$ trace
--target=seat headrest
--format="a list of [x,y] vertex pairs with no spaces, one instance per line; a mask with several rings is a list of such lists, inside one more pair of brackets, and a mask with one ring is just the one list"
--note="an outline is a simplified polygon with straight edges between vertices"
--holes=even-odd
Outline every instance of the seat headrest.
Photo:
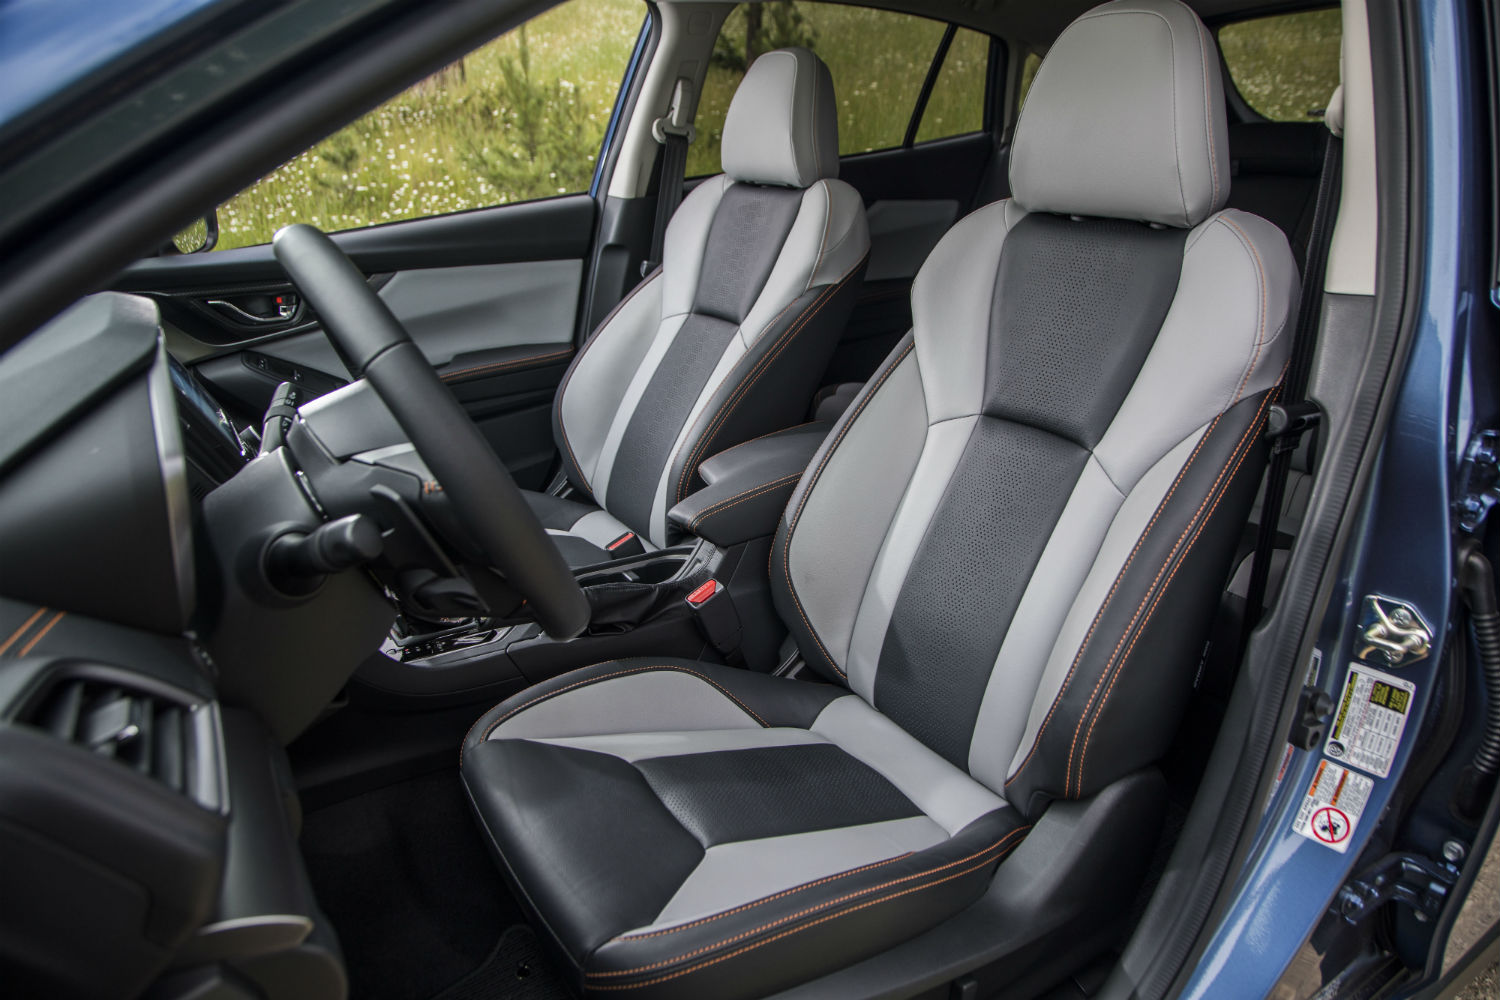
[[753,62],[731,101],[723,131],[721,154],[722,171],[735,181],[804,188],[823,178],[837,177],[839,168],[837,110],[830,71],[820,58],[804,48],[787,48],[765,52]]
[[1037,72],[1016,129],[1010,163],[1010,182],[1015,201],[1029,211],[1138,220],[1192,228],[1224,205],[1230,190],[1230,164],[1221,73],[1216,44],[1196,14],[1180,0],[1114,0],[1079,16],[1056,40]]

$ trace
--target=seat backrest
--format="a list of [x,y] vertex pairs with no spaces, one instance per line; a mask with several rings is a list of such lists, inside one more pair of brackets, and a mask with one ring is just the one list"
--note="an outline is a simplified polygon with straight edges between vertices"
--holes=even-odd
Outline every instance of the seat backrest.
[[1299,268],[1305,259],[1323,161],[1323,143],[1328,130],[1322,123],[1254,122],[1229,126],[1228,138],[1233,180],[1228,205],[1262,217],[1275,224],[1286,234]]
[[1261,219],[1221,207],[1228,193],[1224,109],[1215,45],[1194,13],[1176,0],[1119,0],[1084,14],[1059,38],[1037,74],[1018,126],[1011,164],[1012,198],[971,213],[943,239],[917,276],[912,293],[914,328],[836,425],[787,506],[772,555],[772,594],[810,664],[850,688],[921,741],[1032,815],[1055,797],[1083,797],[1160,756],[1174,732],[1263,464],[1262,421],[1285,364],[1299,281],[1283,234]]
[[565,375],[554,410],[554,431],[570,482],[626,525],[658,545],[669,542],[666,512],[693,489],[699,462],[720,449],[802,421],[857,294],[869,243],[861,197],[838,179],[837,116],[829,70],[804,48],[765,52],[751,67],[733,99],[723,128],[722,173],[698,184],[675,213],[666,232],[663,266],[640,284],[601,325]]

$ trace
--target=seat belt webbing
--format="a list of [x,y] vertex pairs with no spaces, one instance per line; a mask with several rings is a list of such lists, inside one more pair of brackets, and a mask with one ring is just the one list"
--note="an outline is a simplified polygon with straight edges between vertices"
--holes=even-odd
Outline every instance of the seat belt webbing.
[[1281,403],[1271,406],[1267,430],[1272,447],[1246,602],[1241,648],[1261,616],[1291,460],[1302,434],[1319,422],[1319,410],[1306,396],[1318,328],[1331,234],[1341,187],[1342,139],[1330,131],[1325,138],[1323,161],[1315,202],[1297,317],[1287,374],[1282,386]]

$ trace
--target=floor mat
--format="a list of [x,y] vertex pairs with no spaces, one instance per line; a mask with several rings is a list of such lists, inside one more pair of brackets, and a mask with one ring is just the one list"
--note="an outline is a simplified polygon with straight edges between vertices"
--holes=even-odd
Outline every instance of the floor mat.
[[481,840],[455,770],[444,770],[380,789],[308,813],[300,839],[317,899],[339,936],[349,975],[351,1000],[424,1000],[446,990],[492,959],[498,939],[523,918]]
[[507,929],[483,965],[440,994],[435,1000],[569,1000],[571,994],[546,963],[537,936],[528,926],[518,925]]

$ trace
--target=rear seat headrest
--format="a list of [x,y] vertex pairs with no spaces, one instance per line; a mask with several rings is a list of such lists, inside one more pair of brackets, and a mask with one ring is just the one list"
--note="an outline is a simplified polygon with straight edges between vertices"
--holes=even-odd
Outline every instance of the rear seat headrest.
[[721,163],[724,173],[734,180],[758,184],[806,188],[823,178],[837,178],[839,169],[837,112],[831,75],[825,63],[813,53],[803,48],[785,48],[764,53],[753,62],[731,101],[724,127],[721,148]]

